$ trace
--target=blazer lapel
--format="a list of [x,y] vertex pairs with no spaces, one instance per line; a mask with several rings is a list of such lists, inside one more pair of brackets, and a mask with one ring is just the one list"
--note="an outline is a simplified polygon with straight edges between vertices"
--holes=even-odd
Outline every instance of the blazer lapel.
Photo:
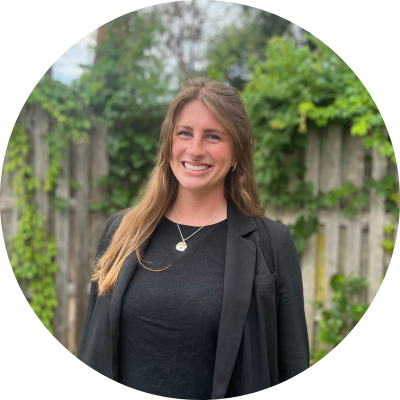
[[239,349],[245,322],[250,302],[255,270],[256,258],[256,245],[242,236],[257,229],[253,218],[245,216],[236,207],[232,201],[228,200],[227,217],[227,229],[225,263],[224,287],[222,307],[217,344],[213,383],[212,399],[223,398],[227,390]]
[[[128,286],[138,266],[138,262],[136,252],[132,252],[126,259],[121,269],[112,293],[110,309],[110,329],[111,351],[111,363],[113,380],[118,381],[119,379],[119,373],[118,368],[119,364],[118,357],[118,351],[120,327],[120,316],[122,301]],[[144,253],[150,241],[151,235],[140,247],[140,253]]]

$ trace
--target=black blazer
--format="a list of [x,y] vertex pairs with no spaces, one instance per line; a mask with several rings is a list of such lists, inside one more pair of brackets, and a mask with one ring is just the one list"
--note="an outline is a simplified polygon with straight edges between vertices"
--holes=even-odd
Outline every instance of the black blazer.
[[[228,201],[227,214],[227,229],[224,286],[222,309],[218,335],[212,394],[213,399],[238,396],[255,392],[280,383],[298,374],[309,367],[309,348],[304,309],[302,281],[299,261],[294,244],[287,226],[264,217],[253,218],[243,215],[236,207],[232,201]],[[132,252],[127,258],[121,270],[115,286],[112,292],[103,297],[96,297],[96,282],[92,284],[77,357],[95,370],[112,379],[118,381],[118,351],[120,312],[123,297],[129,283],[138,266],[136,253]],[[102,235],[97,252],[97,258],[105,251],[122,218],[123,213],[117,213],[110,217]],[[144,252],[150,240],[148,239],[140,250]]]

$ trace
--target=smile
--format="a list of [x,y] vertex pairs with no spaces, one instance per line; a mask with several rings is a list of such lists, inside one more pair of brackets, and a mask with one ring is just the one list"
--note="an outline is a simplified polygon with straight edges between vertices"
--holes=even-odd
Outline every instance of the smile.
[[183,167],[186,171],[200,173],[208,170],[213,166],[204,164],[202,165],[192,165],[186,162],[183,162],[181,163]]

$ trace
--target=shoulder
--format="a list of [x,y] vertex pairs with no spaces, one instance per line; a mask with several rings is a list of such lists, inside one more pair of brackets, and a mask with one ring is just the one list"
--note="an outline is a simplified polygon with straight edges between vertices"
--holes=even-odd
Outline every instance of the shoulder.
[[275,221],[267,217],[263,216],[264,217],[257,217],[253,218],[256,224],[258,229],[267,230],[272,233],[282,233],[283,230],[288,229],[287,225],[280,223],[282,222]]
[[127,210],[120,211],[115,213],[110,216],[109,217],[105,226],[101,239],[102,242],[110,242],[112,238],[117,230],[126,213],[130,211],[132,209],[125,209]]
[[120,224],[123,218],[128,211],[130,211],[130,209],[126,209],[115,213],[110,216],[106,224],[106,228],[116,230]]
[[113,214],[109,217],[101,235],[97,249],[96,254],[96,259],[100,258],[105,251],[111,243],[114,236],[124,216],[130,209],[127,209]]
[[109,225],[114,228],[119,226],[123,219],[125,215],[129,213],[131,211],[137,207],[135,206],[117,212],[111,215],[108,220],[106,226]]
[[264,217],[257,217],[253,218],[253,219],[257,226],[257,230],[262,241],[273,249],[278,249],[283,240],[284,242],[289,235],[290,237],[290,232],[288,226],[280,222],[271,219],[267,217],[263,216]]

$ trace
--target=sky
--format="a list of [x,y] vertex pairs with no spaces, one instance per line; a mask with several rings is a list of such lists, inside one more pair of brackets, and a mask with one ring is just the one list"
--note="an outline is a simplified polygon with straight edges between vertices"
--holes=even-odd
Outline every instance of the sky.
[[84,37],[63,54],[52,66],[52,75],[53,79],[68,85],[82,74],[83,68],[79,65],[84,65],[92,63],[94,54],[89,47],[95,45],[97,30]]

